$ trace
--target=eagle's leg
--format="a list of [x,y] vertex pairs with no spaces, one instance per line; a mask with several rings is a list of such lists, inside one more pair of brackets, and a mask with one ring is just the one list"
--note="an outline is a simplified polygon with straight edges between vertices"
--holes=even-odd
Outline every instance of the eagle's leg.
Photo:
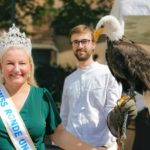
[[123,93],[121,98],[118,100],[117,105],[119,106],[123,105],[126,101],[128,101],[133,98],[133,100],[136,94],[135,90],[134,92],[134,87],[132,86],[128,91],[127,93]]
[[128,96],[131,98],[134,98],[136,94],[135,89],[134,91],[134,86],[131,86],[128,92]]

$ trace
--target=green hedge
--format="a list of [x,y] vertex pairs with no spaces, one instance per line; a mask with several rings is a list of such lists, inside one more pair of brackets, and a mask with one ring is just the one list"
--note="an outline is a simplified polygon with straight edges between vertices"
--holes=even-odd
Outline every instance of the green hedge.
[[76,69],[74,69],[69,66],[65,68],[64,68],[60,66],[57,66],[53,65],[55,66],[45,65],[40,65],[42,66],[37,66],[35,70],[35,77],[37,82],[40,87],[44,87],[48,89],[51,92],[55,102],[58,104],[60,104],[61,100],[62,93],[64,81],[65,77],[71,73],[71,72],[75,70]]

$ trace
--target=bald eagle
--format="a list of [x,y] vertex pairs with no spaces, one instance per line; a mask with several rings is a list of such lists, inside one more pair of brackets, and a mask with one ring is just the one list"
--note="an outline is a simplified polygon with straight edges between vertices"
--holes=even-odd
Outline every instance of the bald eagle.
[[123,92],[128,94],[129,95],[134,95],[136,91],[144,96],[145,103],[150,111],[150,52],[146,50],[134,42],[130,40],[129,40],[125,37],[120,25],[119,21],[115,17],[111,15],[107,15],[107,16],[102,17],[96,25],[95,36],[98,40],[98,37],[102,34],[106,35],[107,39],[106,60],[111,72],[114,76],[118,82],[122,83],[123,88]]

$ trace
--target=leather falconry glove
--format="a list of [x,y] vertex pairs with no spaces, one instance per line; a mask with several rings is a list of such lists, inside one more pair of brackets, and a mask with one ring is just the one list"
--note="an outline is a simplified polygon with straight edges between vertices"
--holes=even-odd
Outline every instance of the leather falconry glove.
[[113,135],[116,137],[118,137],[118,128],[120,128],[121,129],[124,122],[124,119],[125,113],[128,113],[128,121],[135,119],[137,115],[137,110],[135,100],[136,99],[132,97],[132,98],[128,96],[123,96],[125,97],[122,102],[122,97],[119,101],[118,99],[117,107],[116,105],[115,108],[108,114],[107,121],[108,127]]

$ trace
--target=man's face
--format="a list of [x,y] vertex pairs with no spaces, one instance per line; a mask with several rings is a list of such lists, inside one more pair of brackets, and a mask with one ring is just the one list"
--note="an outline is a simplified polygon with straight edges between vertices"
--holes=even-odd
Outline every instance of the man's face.
[[73,48],[74,54],[79,61],[84,61],[88,60],[91,56],[92,58],[92,55],[94,51],[95,47],[95,43],[92,40],[91,33],[87,32],[88,33],[78,33],[72,34],[71,38],[72,48]]

